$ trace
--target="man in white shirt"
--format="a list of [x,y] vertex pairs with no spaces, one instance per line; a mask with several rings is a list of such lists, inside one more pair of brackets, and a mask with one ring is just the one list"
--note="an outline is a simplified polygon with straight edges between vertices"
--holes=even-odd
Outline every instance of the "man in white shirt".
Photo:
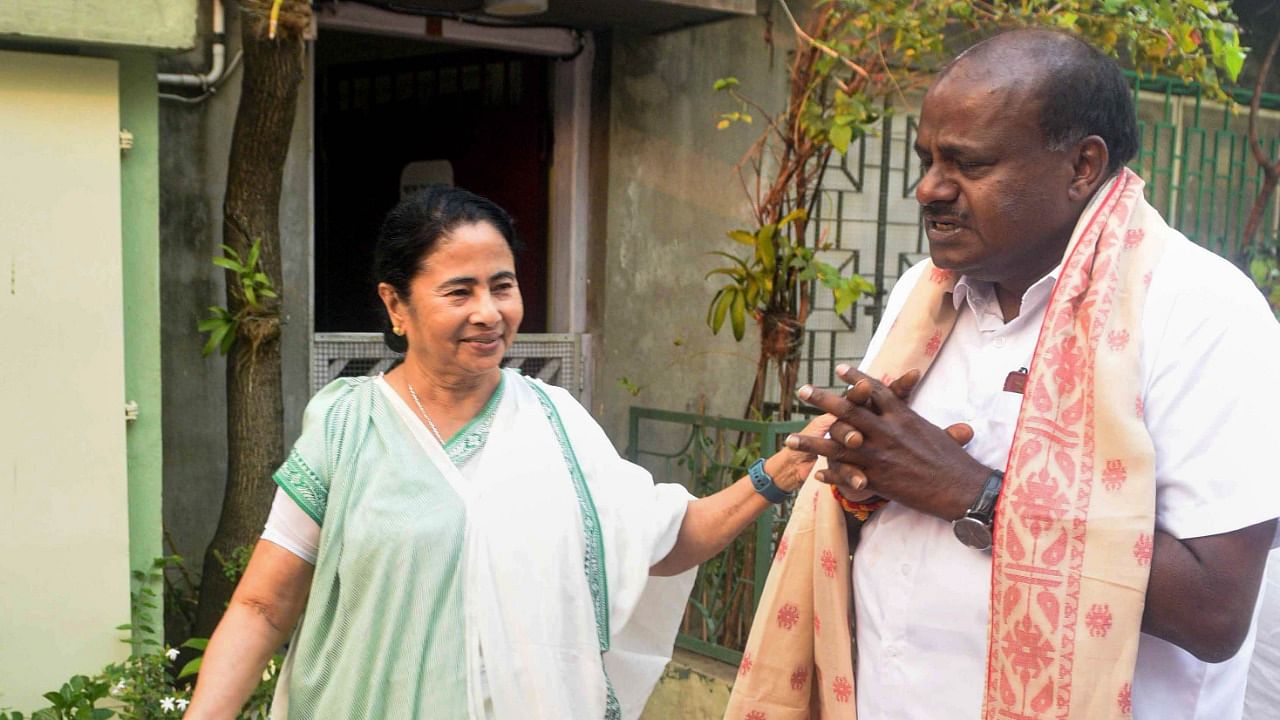
[[[831,467],[821,477],[852,499],[869,490],[890,502],[863,525],[852,568],[856,622],[856,700],[859,719],[932,720],[981,717],[987,680],[992,554],[972,546],[974,533],[991,538],[993,471],[1005,469],[1023,401],[1022,389],[1073,229],[1098,192],[1137,151],[1135,115],[1128,86],[1116,64],[1075,38],[1042,30],[1000,34],[964,53],[940,76],[925,98],[915,147],[925,173],[917,188],[934,266],[959,275],[951,298],[960,314],[923,380],[911,373],[892,388],[851,368],[841,375],[854,386],[843,396],[803,387],[806,401],[840,417],[827,440],[792,436],[788,445],[830,457]],[[1153,720],[1221,720],[1240,717],[1266,556],[1275,543],[1280,494],[1271,455],[1275,435],[1268,421],[1280,406],[1280,380],[1271,366],[1280,355],[1280,329],[1261,295],[1233,265],[1173,233],[1150,275],[1141,317],[1140,394],[1135,402],[1155,450],[1155,534],[1145,551],[1150,570],[1132,689],[1107,715]],[[923,262],[898,280],[867,356],[872,361],[926,267]],[[1019,718],[1059,717],[1051,706]]]

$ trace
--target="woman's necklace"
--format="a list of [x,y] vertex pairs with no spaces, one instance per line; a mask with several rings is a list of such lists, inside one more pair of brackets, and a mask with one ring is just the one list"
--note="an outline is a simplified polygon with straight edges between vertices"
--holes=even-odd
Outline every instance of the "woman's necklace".
[[444,446],[445,442],[441,434],[436,425],[426,411],[411,383],[406,382],[410,394],[417,407],[432,433],[439,443]]

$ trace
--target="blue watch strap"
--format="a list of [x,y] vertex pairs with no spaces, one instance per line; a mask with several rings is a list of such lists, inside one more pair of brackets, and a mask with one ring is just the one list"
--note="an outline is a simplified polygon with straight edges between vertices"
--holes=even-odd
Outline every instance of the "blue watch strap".
[[756,492],[763,496],[768,501],[775,504],[779,503],[790,497],[791,493],[786,492],[777,486],[769,475],[764,469],[765,461],[762,457],[750,466],[748,473]]

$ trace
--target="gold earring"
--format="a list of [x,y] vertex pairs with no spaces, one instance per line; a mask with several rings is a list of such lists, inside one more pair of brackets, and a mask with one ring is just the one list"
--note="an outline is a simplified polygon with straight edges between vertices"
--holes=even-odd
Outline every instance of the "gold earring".
[[392,332],[397,336],[404,337],[405,333],[404,329],[397,325],[392,326]]

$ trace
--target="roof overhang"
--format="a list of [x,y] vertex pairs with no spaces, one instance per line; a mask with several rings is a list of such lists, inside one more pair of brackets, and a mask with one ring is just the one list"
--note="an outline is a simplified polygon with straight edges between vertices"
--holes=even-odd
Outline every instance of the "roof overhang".
[[[488,23],[512,23],[531,26],[544,26],[590,30],[616,29],[647,33],[661,32],[737,16],[757,15],[767,4],[767,0],[548,0],[547,12],[514,19],[485,15],[483,0],[358,0],[361,3],[405,14],[429,14],[441,19],[462,20],[469,18]],[[351,0],[335,4],[339,6],[352,4]]]

